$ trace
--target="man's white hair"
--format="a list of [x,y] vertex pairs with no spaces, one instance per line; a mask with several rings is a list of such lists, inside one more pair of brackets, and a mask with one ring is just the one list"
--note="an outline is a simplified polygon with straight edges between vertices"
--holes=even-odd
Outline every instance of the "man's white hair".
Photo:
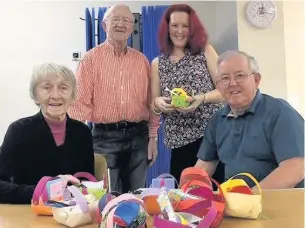
[[233,56],[240,55],[241,55],[247,58],[251,72],[255,73],[259,73],[259,67],[257,62],[255,58],[242,51],[236,50],[232,50],[225,52],[221,54],[218,58],[217,65],[217,72],[220,64],[224,61],[228,59]]
[[127,8],[131,13],[132,21],[134,21],[134,16],[131,11],[129,7],[127,5],[121,4],[116,4],[114,5],[110,7],[109,6],[103,17],[103,20],[101,21],[105,22],[111,15],[113,10],[117,8]]

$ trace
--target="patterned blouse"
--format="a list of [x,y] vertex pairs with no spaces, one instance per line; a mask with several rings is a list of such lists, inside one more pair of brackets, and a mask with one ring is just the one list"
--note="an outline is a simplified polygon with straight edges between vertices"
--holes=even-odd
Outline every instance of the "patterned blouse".
[[[191,95],[193,90],[195,95],[206,93],[215,89],[214,85],[207,67],[207,63],[204,52],[203,50],[200,54],[194,55],[188,52],[177,62],[172,62],[168,56],[162,54],[159,58],[159,74],[161,86],[161,95],[169,98],[170,94],[165,88],[171,89],[183,86],[187,93]],[[210,118],[218,109],[222,107],[221,103],[217,104],[201,104],[195,111],[185,114],[177,111],[168,114],[164,114],[164,145],[172,149],[181,147],[193,142],[202,137],[203,137],[205,128]]]

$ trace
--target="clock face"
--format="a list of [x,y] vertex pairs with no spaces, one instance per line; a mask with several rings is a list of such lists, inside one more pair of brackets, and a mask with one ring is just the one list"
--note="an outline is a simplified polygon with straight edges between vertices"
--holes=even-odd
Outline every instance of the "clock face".
[[276,8],[274,1],[249,1],[249,2],[246,9],[246,16],[249,22],[254,26],[258,28],[266,28],[270,27],[273,21],[275,20],[277,11]]

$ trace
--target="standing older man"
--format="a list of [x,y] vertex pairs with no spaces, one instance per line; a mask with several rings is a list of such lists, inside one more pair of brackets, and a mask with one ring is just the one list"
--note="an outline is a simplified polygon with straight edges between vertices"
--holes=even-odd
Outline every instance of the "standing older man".
[[112,191],[125,192],[131,191],[145,186],[146,175],[148,166],[152,164],[155,160],[157,155],[157,130],[159,126],[159,116],[152,114],[150,107],[151,103],[150,84],[150,68],[148,59],[140,52],[127,46],[127,41],[133,30],[134,20],[133,15],[128,7],[124,5],[119,4],[111,7],[105,14],[102,25],[107,35],[107,39],[104,43],[92,49],[85,55],[78,68],[77,77],[78,90],[77,99],[70,111],[70,115],[76,119],[84,121],[86,120],[94,123],[92,132],[95,151],[105,155],[110,171],[110,182]]
[[255,59],[240,51],[230,51],[219,56],[218,65],[218,76],[217,87],[227,102],[227,106],[217,112],[211,119],[206,129],[205,136],[198,154],[199,159],[196,166],[204,169],[212,176],[218,160],[222,161],[225,166],[225,175],[227,179],[236,174],[243,172],[248,172],[255,176],[263,189],[277,189],[299,187],[303,187],[304,171],[304,120],[296,110],[295,110],[284,100],[276,98],[260,93],[258,87],[261,77]]

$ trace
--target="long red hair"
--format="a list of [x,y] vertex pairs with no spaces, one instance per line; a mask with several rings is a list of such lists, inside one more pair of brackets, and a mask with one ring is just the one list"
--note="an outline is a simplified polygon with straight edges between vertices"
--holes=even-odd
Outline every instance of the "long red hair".
[[164,13],[159,25],[158,39],[160,50],[163,54],[170,54],[173,50],[173,44],[169,35],[169,27],[170,17],[172,13],[177,12],[186,12],[189,16],[189,34],[188,41],[186,47],[193,54],[197,54],[201,52],[205,46],[207,42],[208,36],[207,32],[193,8],[188,5],[184,4],[176,4],[169,7]]

